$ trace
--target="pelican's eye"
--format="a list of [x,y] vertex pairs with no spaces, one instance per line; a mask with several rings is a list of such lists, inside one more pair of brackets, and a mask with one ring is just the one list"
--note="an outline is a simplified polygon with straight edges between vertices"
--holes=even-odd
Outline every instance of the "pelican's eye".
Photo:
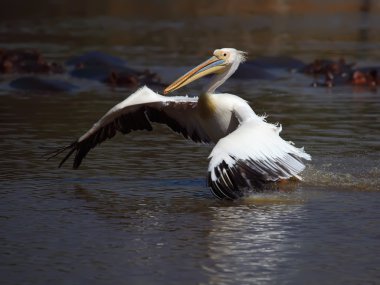
[[216,50],[215,54],[214,52],[214,56],[215,56],[220,59],[225,60],[227,62],[230,56],[230,53],[228,51],[220,50]]

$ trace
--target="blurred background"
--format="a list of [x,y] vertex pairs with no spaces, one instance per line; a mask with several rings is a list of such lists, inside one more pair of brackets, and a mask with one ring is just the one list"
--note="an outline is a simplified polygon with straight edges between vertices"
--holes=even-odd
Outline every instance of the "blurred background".
[[[378,87],[380,83],[380,1],[371,0],[315,0],[197,1],[191,0],[102,1],[42,0],[28,1],[2,1],[0,11],[0,279],[2,284],[303,284],[379,284],[380,213],[377,206],[380,196],[380,98]],[[248,52],[248,62],[219,90],[233,93],[249,101],[256,113],[269,115],[268,122],[283,124],[282,136],[306,150],[313,158],[302,175],[304,180],[278,192],[257,195],[232,203],[223,203],[214,199],[204,183],[211,146],[192,144],[160,125],[152,132],[137,132],[124,137],[120,135],[91,151],[78,171],[70,169],[70,161],[58,170],[59,158],[47,161],[41,157],[47,151],[68,144],[81,135],[111,107],[145,84],[159,93],[168,84],[211,55],[213,49],[230,46]],[[197,95],[207,78],[180,90],[177,94]]]
[[288,54],[310,60],[317,56],[348,57],[357,60],[380,59],[376,48],[379,42],[380,7],[378,2],[369,0],[301,1],[296,0],[242,1],[152,1],[71,1],[24,1],[16,0],[3,2],[1,12],[1,45],[10,48],[37,48],[52,58],[65,59],[80,52],[90,50],[101,50],[120,55],[130,60],[150,66],[155,63],[181,64],[176,57],[206,55],[214,48],[231,46],[248,51],[250,56]]

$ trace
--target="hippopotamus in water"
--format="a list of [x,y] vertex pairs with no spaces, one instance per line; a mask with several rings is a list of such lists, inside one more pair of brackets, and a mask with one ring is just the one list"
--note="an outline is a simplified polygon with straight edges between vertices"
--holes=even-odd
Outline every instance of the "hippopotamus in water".
[[28,73],[47,74],[51,74],[62,73],[65,71],[62,65],[54,62],[49,62],[43,57],[41,53],[35,50],[23,49],[0,49],[0,73]]
[[71,76],[81,78],[100,81],[108,84],[112,86],[135,87],[143,85],[157,85],[164,86],[157,74],[153,73],[148,70],[141,71],[129,67],[126,60],[97,51],[91,51],[80,56],[76,56],[68,60],[66,64],[73,67],[73,69],[70,73]]

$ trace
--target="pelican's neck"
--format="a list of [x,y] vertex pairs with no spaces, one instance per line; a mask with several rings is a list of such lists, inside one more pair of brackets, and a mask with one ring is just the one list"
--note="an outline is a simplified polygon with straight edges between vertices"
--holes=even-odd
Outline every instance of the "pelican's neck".
[[227,72],[223,72],[223,73],[216,75],[213,76],[210,83],[206,85],[202,93],[205,94],[210,94],[214,93],[216,89],[224,83],[230,76],[227,76],[228,73]]
[[231,65],[226,67],[226,70],[223,72],[214,76],[209,84],[207,85],[206,86],[202,93],[205,94],[211,94],[215,92],[215,90],[223,84],[237,69],[240,63],[238,60],[237,62],[235,62]]

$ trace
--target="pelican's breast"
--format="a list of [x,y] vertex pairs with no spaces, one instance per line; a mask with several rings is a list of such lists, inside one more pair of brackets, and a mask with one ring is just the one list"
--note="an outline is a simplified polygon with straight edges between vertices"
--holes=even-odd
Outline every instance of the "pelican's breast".
[[216,111],[217,107],[217,104],[212,96],[208,94],[203,94],[199,97],[198,104],[198,110],[199,114],[202,119],[207,120],[215,116]]
[[223,95],[219,94],[206,94],[200,96],[198,102],[198,111],[202,124],[204,128],[208,133],[211,139],[216,142],[221,138],[225,136],[237,128],[238,124],[238,121],[232,112],[232,107]]

